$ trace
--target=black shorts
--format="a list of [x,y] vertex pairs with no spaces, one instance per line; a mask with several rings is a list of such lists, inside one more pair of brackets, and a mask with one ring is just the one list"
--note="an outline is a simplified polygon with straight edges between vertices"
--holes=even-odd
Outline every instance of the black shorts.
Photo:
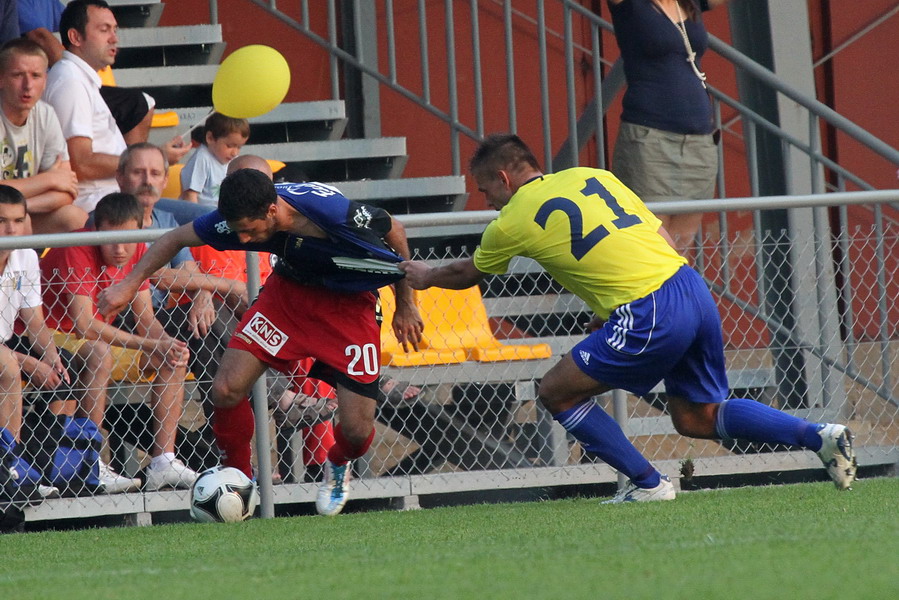
[[[65,349],[58,348],[59,354],[68,373],[70,382],[62,381],[57,388],[50,390],[44,390],[29,386],[23,392],[23,401],[27,404],[49,403],[56,401],[62,401],[79,398],[79,394],[76,390],[78,384],[77,379],[78,370],[74,355]],[[29,339],[23,336],[13,335],[4,345],[16,352],[40,359],[40,353],[33,348]],[[26,383],[30,380],[23,371],[22,378]]]
[[101,95],[111,112],[122,134],[127,134],[145,118],[150,109],[143,92],[133,89],[110,86],[102,86],[100,90]]

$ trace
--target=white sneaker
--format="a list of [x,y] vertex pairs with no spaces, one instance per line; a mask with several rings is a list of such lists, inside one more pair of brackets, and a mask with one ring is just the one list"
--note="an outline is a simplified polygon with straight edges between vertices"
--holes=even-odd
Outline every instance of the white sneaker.
[[60,498],[60,491],[57,487],[40,484],[37,487],[37,491],[39,496],[44,499],[55,498]]
[[602,504],[616,504],[630,502],[641,502],[675,500],[676,492],[672,483],[667,475],[661,475],[661,479],[659,484],[652,488],[643,488],[639,487],[631,481],[624,487],[611,499],[602,502]]
[[114,494],[135,491],[139,491],[141,483],[139,479],[125,477],[117,473],[107,464],[101,460],[99,462],[99,476],[101,491],[107,494]]
[[319,491],[316,503],[317,512],[321,515],[334,516],[341,512],[349,497],[349,482],[351,475],[351,462],[338,466],[327,460],[324,466],[324,479]]
[[857,462],[853,446],[853,435],[846,426],[837,424],[825,424],[823,428],[818,432],[822,440],[822,446],[817,453],[837,488],[841,490],[849,490],[856,477],[857,467]]
[[198,473],[185,466],[180,460],[175,459],[161,468],[154,468],[152,465],[145,470],[147,479],[143,489],[146,491],[153,491],[168,487],[189,489],[198,477]]

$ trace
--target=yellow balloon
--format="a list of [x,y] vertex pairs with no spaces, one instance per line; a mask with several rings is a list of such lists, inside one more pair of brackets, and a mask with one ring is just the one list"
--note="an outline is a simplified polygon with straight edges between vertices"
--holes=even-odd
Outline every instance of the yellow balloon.
[[224,60],[218,70],[212,86],[212,100],[216,111],[232,118],[252,118],[268,112],[280,104],[286,95],[290,84],[290,71],[287,61],[276,49],[262,45],[250,45],[237,50]]

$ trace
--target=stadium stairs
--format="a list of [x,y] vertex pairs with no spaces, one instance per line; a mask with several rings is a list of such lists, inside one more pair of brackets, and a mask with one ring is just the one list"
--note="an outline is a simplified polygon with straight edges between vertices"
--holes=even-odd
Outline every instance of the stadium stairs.
[[[336,184],[349,198],[381,206],[396,214],[458,210],[463,208],[466,198],[464,177],[458,176],[415,178],[401,178],[407,159],[405,138],[348,139],[343,137],[347,120],[343,102],[337,99],[311,102],[286,102],[267,114],[250,119],[251,137],[242,152],[282,161],[287,165],[276,177],[290,181],[306,179]],[[154,96],[158,112],[172,111],[180,117],[178,125],[153,128],[149,141],[162,143],[204,118],[211,110],[211,91],[216,72],[226,48],[219,25],[158,27],[165,4],[158,0],[112,0],[111,4],[120,24],[120,51],[113,69],[118,86],[138,88]]]

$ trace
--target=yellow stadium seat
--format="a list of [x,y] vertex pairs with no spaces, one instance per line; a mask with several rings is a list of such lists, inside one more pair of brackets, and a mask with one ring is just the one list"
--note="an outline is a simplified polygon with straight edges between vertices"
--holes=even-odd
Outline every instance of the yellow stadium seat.
[[179,125],[180,121],[178,114],[174,111],[167,111],[165,112],[154,112],[151,124],[151,127],[175,127]]
[[[393,332],[392,324],[396,303],[393,288],[387,287],[379,290],[383,321],[381,331],[381,365],[399,367],[444,364],[457,364],[465,361],[467,357],[466,351],[461,348],[430,349],[423,347],[418,351],[405,352]],[[426,318],[425,323],[425,330],[430,327]]]
[[116,83],[114,75],[113,75],[111,66],[107,65],[107,66],[97,72],[101,80],[101,85],[109,87],[115,87]]
[[274,159],[266,159],[266,161],[269,165],[273,173],[277,173],[279,170],[283,169],[286,165],[285,163]]
[[464,290],[450,290],[434,288],[419,293],[420,309],[426,322],[436,316],[433,332],[425,328],[427,348],[436,349],[460,347],[465,349],[470,360],[485,362],[538,359],[547,358],[552,355],[551,347],[547,344],[524,345],[514,344],[504,344],[497,340],[491,327],[479,288],[475,286]]
[[417,292],[420,311],[424,322],[423,338],[420,351],[405,353],[393,334],[391,325],[395,302],[392,290],[387,288],[381,290],[381,298],[384,321],[382,328],[382,364],[397,366],[432,364],[449,364],[470,360],[489,362],[549,358],[552,354],[549,344],[504,344],[497,340],[492,330],[479,288],[475,286],[465,290],[450,290],[435,288]]
[[166,185],[162,192],[161,197],[166,198],[179,199],[182,189],[180,179],[180,173],[184,166],[183,164],[175,164],[169,166],[168,173],[168,177]]

